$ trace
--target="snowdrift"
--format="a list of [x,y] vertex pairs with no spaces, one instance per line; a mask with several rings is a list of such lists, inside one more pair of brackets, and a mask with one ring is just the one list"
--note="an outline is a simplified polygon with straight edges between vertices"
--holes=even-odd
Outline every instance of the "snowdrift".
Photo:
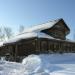
[[23,59],[22,63],[10,62],[2,60],[0,60],[0,75],[75,75],[75,54],[73,53],[67,53],[63,54],[48,54],[34,55],[30,55],[27,57]]

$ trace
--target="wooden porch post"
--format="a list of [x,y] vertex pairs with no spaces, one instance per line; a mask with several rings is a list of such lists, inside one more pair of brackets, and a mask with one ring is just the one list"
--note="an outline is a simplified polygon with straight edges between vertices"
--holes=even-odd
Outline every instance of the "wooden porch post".
[[16,43],[15,48],[15,60],[16,62],[17,52],[18,47]]
[[38,53],[39,52],[38,47],[38,38],[36,38],[35,41],[36,49],[36,53]]

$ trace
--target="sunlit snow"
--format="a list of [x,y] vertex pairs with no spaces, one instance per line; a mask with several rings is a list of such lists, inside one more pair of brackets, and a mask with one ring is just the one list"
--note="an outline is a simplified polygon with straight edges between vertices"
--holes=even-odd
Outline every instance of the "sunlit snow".
[[30,55],[27,57],[23,59],[22,63],[11,62],[3,60],[4,59],[0,60],[0,75],[75,75],[75,54],[73,53],[66,53],[64,54],[46,54],[34,55]]

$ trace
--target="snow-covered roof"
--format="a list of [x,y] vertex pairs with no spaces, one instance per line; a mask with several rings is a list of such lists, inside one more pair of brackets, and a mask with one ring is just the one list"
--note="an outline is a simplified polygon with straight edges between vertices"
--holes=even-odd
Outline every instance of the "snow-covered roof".
[[51,39],[64,41],[70,42],[74,43],[73,42],[75,43],[75,41],[69,40],[65,40],[57,39],[49,35],[42,32],[33,32],[29,33],[24,33],[20,35],[15,36],[15,37],[8,40],[3,43],[2,41],[0,44],[1,47],[3,44],[9,43],[13,43],[19,41],[23,39],[34,38],[32,37],[42,38],[46,38]]
[[72,42],[74,42],[75,44],[75,40],[66,39],[65,41]]
[[51,21],[41,24],[37,25],[27,29],[25,29],[23,33],[34,32],[39,32],[45,29],[46,29],[50,28],[54,25],[59,21],[62,19],[58,19],[56,20]]
[[45,23],[35,26],[32,27],[24,30],[25,31],[11,39],[8,39],[10,40],[3,42],[6,43],[12,43],[18,41],[22,39],[32,38],[33,37],[44,38],[48,38],[53,39],[53,37],[51,37],[51,36],[41,32],[39,31],[43,31],[42,30],[50,28],[57,23],[60,19],[55,20],[51,21],[50,21],[46,23]]
[[38,36],[35,34],[37,33],[31,32],[33,33],[28,33],[15,36],[15,37],[8,40],[3,43],[11,43],[19,41],[19,40],[29,38]]
[[0,41],[0,47],[3,46],[3,41]]
[[41,32],[32,32],[30,33],[26,33],[16,36],[15,37],[4,42],[4,44],[7,43],[11,43],[16,42],[22,39],[26,39],[36,37],[40,38],[44,38],[55,39],[49,35],[46,34]]
[[[15,36],[15,37],[4,42],[4,44],[9,43],[11,43],[16,42],[20,40],[25,39],[36,37],[41,38],[45,38],[52,39],[59,40],[61,39],[57,39],[49,35],[42,32],[41,31],[52,27],[58,22],[62,19],[58,19],[56,20],[50,21],[46,23],[40,24],[41,25],[34,26],[31,28],[25,29],[23,33],[22,31],[22,33]],[[69,40],[70,41],[66,40],[62,40],[60,41],[64,41],[73,42]]]

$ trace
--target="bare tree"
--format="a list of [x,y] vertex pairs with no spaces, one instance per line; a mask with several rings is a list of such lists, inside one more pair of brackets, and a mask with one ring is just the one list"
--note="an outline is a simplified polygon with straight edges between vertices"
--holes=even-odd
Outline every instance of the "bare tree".
[[3,31],[3,29],[4,28],[0,27],[0,41],[3,41],[5,39],[5,35]]
[[22,25],[20,25],[19,29],[19,33],[22,33],[24,31],[25,27]]
[[12,29],[8,27],[4,27],[5,38],[6,37],[8,40],[12,35]]

